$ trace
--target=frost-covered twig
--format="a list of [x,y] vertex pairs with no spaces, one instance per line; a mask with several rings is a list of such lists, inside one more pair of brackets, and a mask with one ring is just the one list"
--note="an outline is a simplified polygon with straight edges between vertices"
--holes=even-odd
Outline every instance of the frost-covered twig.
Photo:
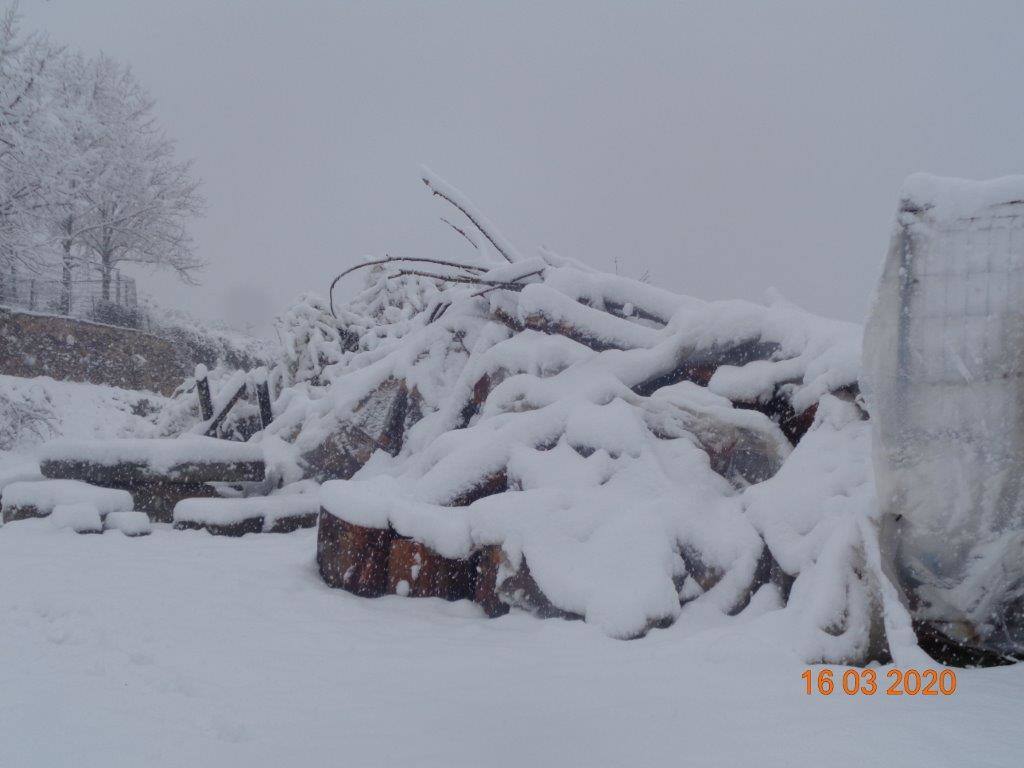
[[515,248],[462,192],[435,174],[427,167],[423,166],[421,178],[432,194],[442,198],[463,213],[476,228],[494,247],[503,258],[510,263],[524,260]]
[[[543,269],[536,269],[511,279],[510,283],[518,285],[519,281],[524,280],[529,277],[542,275],[544,271]],[[481,297],[493,291],[506,287],[504,284],[495,284],[472,295],[473,298]],[[522,290],[520,289],[525,286],[519,286],[516,290]]]
[[332,315],[337,318],[337,313],[334,306],[333,292],[338,282],[344,277],[351,273],[364,268],[396,262],[430,263],[445,266],[449,266],[473,272],[482,272],[486,269],[480,266],[431,258],[399,257],[386,256],[381,259],[367,261],[349,268],[337,275],[332,282],[329,289],[329,302]]
[[399,277],[409,275],[424,277],[443,281],[491,286],[493,288],[502,288],[515,291],[521,290],[525,285],[517,281],[536,274],[540,274],[543,270],[536,270],[508,281],[504,280],[491,280],[477,276],[445,275],[425,272],[417,270],[402,269],[388,277]]
[[479,250],[479,245],[469,236],[465,230],[459,227],[445,217],[441,217],[441,221],[445,223],[461,236],[475,248],[473,249]]

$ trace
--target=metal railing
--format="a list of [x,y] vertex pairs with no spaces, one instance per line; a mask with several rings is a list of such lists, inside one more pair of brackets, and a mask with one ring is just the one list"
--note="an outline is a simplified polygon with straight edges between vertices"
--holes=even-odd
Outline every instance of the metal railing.
[[49,314],[77,317],[119,326],[137,328],[146,323],[139,308],[135,279],[124,276],[118,269],[112,269],[106,279],[92,266],[75,267],[56,278],[53,274],[31,275],[20,273],[14,269],[0,270],[0,305]]

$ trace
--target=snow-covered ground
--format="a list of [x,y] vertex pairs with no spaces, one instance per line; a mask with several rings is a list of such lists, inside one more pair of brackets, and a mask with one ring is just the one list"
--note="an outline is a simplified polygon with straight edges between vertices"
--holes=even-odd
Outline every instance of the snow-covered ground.
[[121,437],[152,436],[155,431],[155,414],[172,401],[157,394],[93,384],[55,380],[49,377],[24,378],[0,374],[0,455],[7,449],[16,448],[23,453],[47,440],[58,437],[86,440]]
[[157,526],[150,537],[130,539],[115,531],[89,536],[54,529],[48,520],[31,520],[0,527],[0,766],[414,766],[822,766],[1020,766],[1024,757],[1024,667],[956,671],[960,687],[949,697],[806,695],[800,675],[806,667],[786,643],[781,612],[754,605],[738,618],[707,615],[633,641],[612,640],[584,622],[540,620],[519,612],[490,621],[471,604],[397,598],[363,599],[325,586],[314,571],[314,531],[229,539]]

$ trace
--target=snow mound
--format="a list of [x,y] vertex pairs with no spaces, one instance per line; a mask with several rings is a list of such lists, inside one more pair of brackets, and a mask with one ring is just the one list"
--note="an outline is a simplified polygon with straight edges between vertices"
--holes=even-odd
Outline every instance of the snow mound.
[[16,455],[0,455],[0,494],[6,486],[15,482],[41,480],[42,476],[37,460]]
[[0,449],[28,453],[45,441],[59,437],[88,440],[128,437],[150,437],[157,434],[156,422],[164,408],[173,401],[160,395],[93,384],[58,381],[48,377],[24,378],[0,375]]
[[59,505],[68,505],[86,503],[95,507],[101,516],[112,512],[129,511],[133,509],[133,501],[130,493],[123,490],[99,487],[75,480],[50,479],[48,480],[15,482],[8,485],[2,490],[2,503],[6,519],[8,511],[20,508],[31,509],[35,511],[33,516],[47,516]]
[[152,527],[148,515],[143,512],[132,511],[110,512],[103,521],[104,530],[117,530],[130,537],[143,536],[151,533]]
[[943,177],[922,173],[910,175],[905,181],[901,192],[902,210],[912,214],[924,214],[933,221],[950,224],[959,219],[967,219],[982,214],[990,215],[999,209],[1024,204],[1024,175],[1015,175],[982,181]]
[[52,526],[58,529],[70,528],[77,533],[102,533],[103,525],[98,508],[95,504],[88,502],[78,502],[67,504],[59,504],[54,507],[48,518]]
[[214,499],[187,499],[180,502],[174,508],[174,524],[193,524],[204,526],[227,527],[255,519],[262,519],[262,528],[266,531],[273,530],[277,523],[285,519],[316,515],[321,507],[316,493],[300,494],[288,494],[282,493],[266,497]]

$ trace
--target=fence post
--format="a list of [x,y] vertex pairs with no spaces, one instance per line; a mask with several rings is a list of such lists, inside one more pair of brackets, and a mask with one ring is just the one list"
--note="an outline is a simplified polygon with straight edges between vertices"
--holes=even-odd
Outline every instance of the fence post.
[[61,311],[65,315],[71,315],[72,299],[72,276],[70,260],[68,256],[65,256],[62,267]]
[[203,421],[208,421],[213,418],[213,406],[208,377],[208,372],[206,366],[201,363],[196,365],[195,374],[196,386],[200,404],[201,413]]
[[35,309],[35,279],[31,277],[29,284],[29,307],[30,311]]
[[115,303],[119,305],[121,304],[121,277],[119,269],[116,274],[115,283]]
[[253,372],[253,376],[259,408],[262,427],[265,429],[272,423],[273,416],[269,391],[268,375],[265,367],[260,367]]

